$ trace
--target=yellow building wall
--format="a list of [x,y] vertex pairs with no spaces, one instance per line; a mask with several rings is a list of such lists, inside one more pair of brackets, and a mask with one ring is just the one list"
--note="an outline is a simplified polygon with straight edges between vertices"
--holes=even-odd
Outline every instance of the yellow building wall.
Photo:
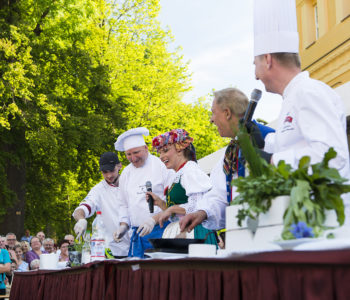
[[300,38],[300,55],[303,70],[309,71],[311,77],[322,81],[333,87],[336,87],[350,81],[350,0],[296,0],[298,29]]

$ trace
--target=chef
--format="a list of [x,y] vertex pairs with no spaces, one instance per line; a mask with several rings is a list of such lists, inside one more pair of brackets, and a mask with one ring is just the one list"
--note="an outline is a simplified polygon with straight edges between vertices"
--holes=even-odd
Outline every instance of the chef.
[[113,255],[118,258],[127,256],[129,248],[130,240],[129,234],[124,235],[120,243],[116,243],[113,239],[113,234],[119,226],[119,222],[120,218],[119,211],[120,200],[119,196],[120,192],[119,183],[119,173],[122,166],[116,153],[112,152],[106,152],[101,155],[99,162],[101,172],[104,178],[103,180],[93,187],[85,198],[74,211],[73,216],[77,222],[75,225],[74,229],[78,239],[85,231],[87,227],[87,223],[86,219],[94,215],[96,211],[101,211],[102,220],[105,226],[106,234],[106,244],[111,250]]
[[[115,149],[119,151],[124,151],[126,156],[130,163],[123,171],[120,178],[121,195],[122,204],[120,208],[120,228],[115,232],[114,237],[115,241],[120,241],[123,236],[131,226],[132,232],[129,254],[130,257],[144,257],[144,250],[153,248],[147,239],[152,238],[161,238],[164,230],[166,226],[161,227],[157,224],[151,233],[142,237],[137,232],[138,227],[141,225],[147,226],[147,222],[152,219],[151,216],[160,212],[160,207],[154,206],[154,213],[150,213],[149,207],[146,198],[146,181],[151,183],[153,192],[165,201],[164,191],[167,184],[173,175],[174,170],[168,170],[158,157],[150,154],[143,137],[149,135],[149,130],[143,127],[138,128],[130,129],[119,136],[115,144]],[[155,224],[149,224],[150,227]]]
[[[268,161],[276,165],[282,160],[297,169],[300,158],[304,156],[310,156],[312,164],[320,162],[330,147],[334,148],[337,153],[336,158],[330,161],[330,166],[339,170],[342,177],[349,178],[349,156],[346,132],[346,118],[341,98],[327,85],[320,81],[311,79],[307,71],[301,72],[300,59],[298,54],[299,40],[297,29],[295,0],[256,0],[254,10],[254,54],[255,74],[257,79],[262,81],[267,91],[281,95],[283,99],[281,111],[278,120],[276,133],[267,135],[263,157]],[[347,201],[344,202],[346,209],[345,213],[349,217],[349,210]]]

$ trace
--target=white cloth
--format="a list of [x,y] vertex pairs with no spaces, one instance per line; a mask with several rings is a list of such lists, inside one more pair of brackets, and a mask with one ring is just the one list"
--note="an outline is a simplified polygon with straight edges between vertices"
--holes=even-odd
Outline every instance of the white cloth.
[[125,222],[133,227],[137,227],[141,225],[151,216],[160,212],[162,210],[157,206],[154,207],[154,214],[149,212],[148,202],[146,200],[146,182],[149,181],[152,183],[152,191],[162,199],[164,200],[164,190],[173,173],[173,170],[168,170],[158,157],[148,154],[145,164],[141,167],[137,168],[131,163],[124,169],[119,180],[120,190],[120,197],[121,203],[120,210],[120,222]]
[[[225,222],[226,218],[225,216],[226,206],[228,206],[227,198],[226,183],[226,177],[223,171],[223,166],[224,154],[221,159],[217,163],[214,167],[211,172],[210,177],[212,188],[209,192],[205,194],[202,200],[197,203],[197,210],[202,210],[206,212],[208,218],[201,224],[206,228],[215,230],[225,228]],[[236,187],[232,186],[232,200],[237,196]],[[233,180],[237,178],[237,172],[233,176]]]
[[120,188],[109,185],[104,179],[92,188],[84,200],[76,209],[74,212],[78,209],[83,209],[85,214],[85,219],[93,216],[96,211],[101,211],[102,220],[105,226],[106,234],[106,244],[115,256],[127,256],[130,242],[130,232],[124,235],[120,243],[116,243],[113,239],[113,233],[119,228],[120,218],[119,212],[120,204]]
[[[333,159],[329,163],[331,167],[338,169],[341,176],[350,179],[349,160],[349,156],[346,132],[346,118],[341,98],[337,95],[335,91],[322,82],[309,78],[308,72],[302,72],[293,78],[284,90],[282,108],[278,120],[277,131],[273,134],[269,134],[265,141],[265,151],[274,153],[272,157],[274,164],[277,165],[280,160],[284,160],[294,168],[298,168],[298,163],[301,157],[310,155],[312,164],[320,162],[330,147],[333,147],[337,153],[337,157]],[[348,199],[343,202],[347,207],[349,206]],[[346,213],[348,219],[350,213]],[[346,207],[346,211],[350,210]]]
[[177,183],[179,182],[186,192],[186,196],[188,196],[188,203],[178,205],[186,210],[186,214],[194,212],[196,209],[197,203],[202,200],[204,194],[210,190],[212,186],[210,179],[200,168],[196,162],[192,161],[188,161],[179,171],[175,173],[168,186],[170,188],[173,183]]
[[297,29],[296,10],[295,0],[254,0],[254,57],[263,54],[281,52],[294,53],[298,53],[299,49],[299,38]]

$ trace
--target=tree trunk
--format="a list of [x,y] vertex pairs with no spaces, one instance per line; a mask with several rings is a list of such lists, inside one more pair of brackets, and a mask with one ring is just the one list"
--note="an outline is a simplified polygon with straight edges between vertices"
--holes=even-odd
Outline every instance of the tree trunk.
[[15,164],[10,158],[5,161],[5,165],[8,187],[15,193],[16,197],[11,205],[8,209],[0,224],[0,234],[5,234],[9,232],[12,232],[16,234],[18,241],[24,233],[24,229],[25,193],[26,174],[25,169],[25,160],[23,152],[25,143],[24,130],[11,130],[12,142],[9,144],[3,143],[2,147],[3,151],[7,153],[9,157],[19,157],[19,165]]

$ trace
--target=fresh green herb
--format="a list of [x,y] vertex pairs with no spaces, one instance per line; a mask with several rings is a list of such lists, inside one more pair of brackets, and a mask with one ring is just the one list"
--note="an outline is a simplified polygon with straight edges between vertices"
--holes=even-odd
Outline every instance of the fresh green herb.
[[313,229],[315,236],[320,236],[325,228],[323,224],[325,220],[325,210],[335,210],[337,217],[337,221],[341,226],[344,222],[344,205],[341,196],[344,193],[350,192],[350,185],[344,184],[347,180],[341,177],[337,170],[329,167],[329,161],[337,156],[333,148],[326,153],[322,162],[311,165],[310,158],[306,156],[301,158],[299,162],[298,169],[292,170],[291,166],[282,161],[277,166],[269,165],[262,159],[253,146],[247,132],[241,128],[237,135],[239,145],[248,165],[249,175],[245,177],[241,177],[233,181],[233,185],[237,187],[238,196],[235,197],[232,204],[241,204],[243,208],[239,210],[237,217],[240,226],[246,217],[256,218],[261,213],[267,212],[270,208],[272,199],[278,196],[285,195],[291,195],[290,204],[284,214],[284,229],[282,235],[282,239],[290,239],[294,238],[293,234],[289,230],[292,224],[296,224],[300,221],[304,222]]

